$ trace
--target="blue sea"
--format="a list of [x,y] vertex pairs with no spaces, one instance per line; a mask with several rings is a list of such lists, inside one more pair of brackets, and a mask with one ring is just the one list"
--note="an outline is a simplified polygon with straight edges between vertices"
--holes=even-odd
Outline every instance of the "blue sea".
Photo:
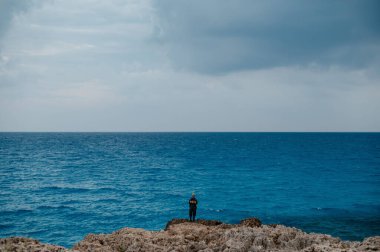
[[380,235],[380,133],[374,133],[0,133],[0,237],[17,236],[26,236],[50,243],[71,247],[89,233],[109,233],[124,227],[137,227],[153,230],[163,229],[167,221],[173,218],[188,218],[188,199],[194,191],[199,203],[197,218],[216,219],[235,224],[241,219],[252,216],[257,217],[267,224],[278,223],[299,228],[309,232],[318,232],[330,234],[346,240],[360,240],[367,236]]

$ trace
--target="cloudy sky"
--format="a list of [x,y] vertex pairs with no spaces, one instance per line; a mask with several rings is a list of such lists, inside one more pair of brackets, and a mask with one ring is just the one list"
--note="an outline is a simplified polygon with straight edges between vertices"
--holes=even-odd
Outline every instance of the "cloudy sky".
[[295,0],[267,0],[263,1],[245,0],[195,0],[189,1],[167,0],[0,0],[0,131],[380,131],[380,14],[380,0],[321,0],[317,1]]

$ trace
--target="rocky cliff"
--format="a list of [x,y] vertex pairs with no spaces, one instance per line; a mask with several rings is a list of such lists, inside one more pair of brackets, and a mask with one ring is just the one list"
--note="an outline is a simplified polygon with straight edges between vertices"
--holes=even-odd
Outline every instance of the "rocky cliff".
[[321,251],[380,251],[380,236],[370,237],[361,242],[356,242],[342,241],[337,238],[322,234],[306,233],[298,229],[287,227],[280,225],[262,225],[258,219],[254,218],[241,220],[240,224],[226,224],[219,221],[199,220],[196,222],[189,222],[183,219],[174,219],[167,224],[165,230],[159,231],[149,231],[141,229],[131,228],[124,228],[111,234],[89,234],[81,241],[74,246],[72,250],[64,249],[66,248],[41,243],[35,240],[24,238],[10,238],[0,239],[0,251],[100,251],[206,251],[302,251],[314,252]]

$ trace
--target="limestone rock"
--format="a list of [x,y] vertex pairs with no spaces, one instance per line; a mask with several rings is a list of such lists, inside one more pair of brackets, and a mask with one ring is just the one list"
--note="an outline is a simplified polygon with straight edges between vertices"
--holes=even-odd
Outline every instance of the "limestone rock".
[[258,219],[251,218],[242,221],[236,225],[230,225],[212,221],[189,222],[184,219],[173,219],[166,225],[166,230],[160,231],[145,231],[141,229],[126,228],[108,235],[89,235],[85,239],[74,246],[74,249],[81,251],[183,251],[271,251],[283,252],[298,251],[311,252],[334,251],[340,252],[367,251],[373,251],[380,250],[380,237],[372,237],[368,238],[362,242],[346,242],[328,235],[320,234],[308,234],[298,229],[287,227],[280,225],[262,225]]
[[109,234],[89,234],[83,240],[79,242],[70,250],[61,247],[41,243],[35,240],[24,238],[10,238],[0,239],[0,251],[47,251],[62,252],[67,251],[98,252],[157,251],[201,251],[205,252],[218,251],[252,251],[291,252],[295,251],[312,252],[345,252],[380,251],[380,236],[370,237],[361,242],[342,241],[329,235],[310,233],[306,233],[301,230],[281,225],[262,225],[260,220],[253,218],[242,220],[239,225],[226,224],[219,221],[199,220],[195,222],[190,222],[184,219],[172,219],[166,226],[165,230],[157,231],[150,231],[134,228],[124,228]]
[[47,244],[45,244],[41,243],[37,240],[21,237],[8,237],[10,238],[6,238],[0,239],[0,251],[8,252],[22,252],[26,251],[31,252],[63,252],[70,251],[66,249],[66,248],[58,246]]
[[261,221],[257,218],[246,218],[248,219],[244,219],[240,221],[240,224],[244,226],[251,227],[260,227],[262,225]]
[[[193,223],[199,223],[208,226],[214,226],[223,224],[223,222],[216,220],[210,220],[198,219]],[[183,223],[187,222],[191,222],[189,220],[185,219],[173,219],[167,223],[165,229],[163,230],[168,230],[171,225]]]

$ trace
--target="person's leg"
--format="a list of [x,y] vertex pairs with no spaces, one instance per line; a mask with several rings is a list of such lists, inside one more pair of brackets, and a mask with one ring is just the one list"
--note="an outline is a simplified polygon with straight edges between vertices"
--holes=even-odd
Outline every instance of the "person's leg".
[[195,221],[196,213],[196,209],[194,209],[193,212],[193,221]]
[[189,209],[189,219],[191,222],[192,218],[192,209]]
[[195,217],[195,209],[191,209],[191,213],[190,218],[191,221],[194,221]]

